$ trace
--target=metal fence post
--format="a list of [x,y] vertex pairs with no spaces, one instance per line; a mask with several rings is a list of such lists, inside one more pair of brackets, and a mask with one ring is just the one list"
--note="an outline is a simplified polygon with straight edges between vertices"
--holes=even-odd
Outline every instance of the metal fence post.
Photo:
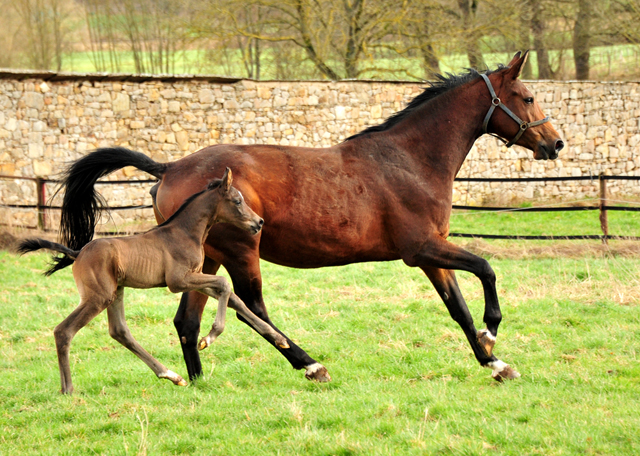
[[604,245],[608,243],[608,222],[606,206],[607,192],[605,175],[601,173],[599,176],[600,196],[599,204],[600,216],[599,214],[601,228],[603,235],[602,241]]

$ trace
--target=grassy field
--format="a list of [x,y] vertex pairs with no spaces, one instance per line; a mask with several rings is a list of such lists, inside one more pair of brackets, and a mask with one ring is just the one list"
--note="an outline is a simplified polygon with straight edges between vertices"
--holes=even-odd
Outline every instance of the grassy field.
[[[77,305],[77,294],[69,269],[45,279],[40,275],[48,258],[44,254],[21,257],[0,251],[0,370],[4,377],[0,387],[0,454],[91,454],[378,455],[401,454],[509,455],[638,454],[640,450],[640,314],[640,259],[613,255],[562,256],[505,258],[491,254],[504,316],[495,353],[522,373],[521,379],[500,385],[490,378],[490,371],[478,366],[461,332],[423,274],[398,262],[364,264],[304,271],[263,264],[264,294],[273,320],[296,342],[328,367],[334,381],[323,385],[309,382],[260,337],[232,317],[221,337],[202,355],[205,377],[185,388],[157,379],[142,362],[108,336],[105,315],[101,315],[75,337],[71,349],[72,371],[76,393],[71,397],[61,397],[52,329]],[[129,324],[135,337],[164,364],[186,377],[186,372],[172,322],[179,298],[165,290],[128,290],[125,299]],[[483,309],[482,290],[476,277],[459,272],[459,283],[479,327]],[[206,327],[212,323],[213,306],[206,308]],[[502,248],[512,252],[523,248],[520,242]]]
[[[247,77],[240,51],[231,49],[206,52],[198,49],[180,50],[176,55],[174,72],[180,74],[214,74],[235,77]],[[640,46],[631,44],[600,46],[591,48],[591,80],[633,80],[639,78],[638,67],[640,60]],[[371,60],[363,60],[361,66],[381,68],[387,71],[378,74],[372,72],[361,75],[363,79],[409,80],[424,78],[423,61],[418,57],[388,58],[378,57],[375,62]],[[572,49],[565,50],[549,50],[549,59],[558,79],[574,79],[575,75]],[[78,52],[65,54],[63,67],[63,71],[86,72],[95,72],[94,56],[89,52]],[[320,75],[300,50],[296,70],[288,69],[284,79],[320,79]],[[459,73],[470,65],[465,54],[448,54],[442,56],[440,63],[442,73],[448,72]],[[275,56],[266,49],[263,58],[261,79],[278,79],[275,61],[284,57]],[[494,69],[501,63],[506,65],[513,56],[513,52],[487,52],[482,55],[488,67]],[[119,71],[125,73],[136,73],[133,53],[129,51],[118,51]],[[535,51],[531,51],[533,78],[537,78],[537,57]],[[333,62],[334,67],[340,68],[340,64]]]

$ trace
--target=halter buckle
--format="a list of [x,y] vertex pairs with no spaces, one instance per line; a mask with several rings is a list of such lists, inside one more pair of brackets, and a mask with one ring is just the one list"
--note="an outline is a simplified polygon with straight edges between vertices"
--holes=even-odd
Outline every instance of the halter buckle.
[[498,106],[502,103],[501,102],[500,98],[496,97],[492,99],[492,104],[497,107]]

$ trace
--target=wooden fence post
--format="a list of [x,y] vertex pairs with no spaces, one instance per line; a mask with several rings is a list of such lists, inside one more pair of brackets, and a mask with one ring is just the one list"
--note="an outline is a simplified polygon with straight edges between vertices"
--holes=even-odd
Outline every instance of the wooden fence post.
[[603,234],[602,243],[607,244],[608,242],[608,223],[606,205],[607,194],[606,181],[603,174],[599,174],[600,198],[599,202],[600,216],[600,223]]
[[45,182],[42,178],[38,177],[36,179],[37,202],[38,220],[38,229],[44,231],[46,228],[46,211],[45,213],[46,203]]

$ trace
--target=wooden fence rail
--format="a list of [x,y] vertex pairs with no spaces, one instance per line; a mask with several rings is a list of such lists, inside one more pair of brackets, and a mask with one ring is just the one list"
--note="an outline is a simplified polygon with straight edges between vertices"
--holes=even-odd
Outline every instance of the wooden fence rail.
[[[543,240],[568,239],[601,239],[604,244],[610,239],[619,239],[640,240],[638,236],[629,236],[611,235],[609,232],[607,211],[640,211],[640,206],[612,206],[607,204],[607,180],[635,180],[640,181],[640,176],[609,176],[604,174],[596,176],[559,177],[533,178],[455,178],[459,182],[536,182],[559,181],[582,181],[589,180],[593,182],[597,181],[599,185],[599,205],[567,207],[531,207],[523,208],[453,205],[453,209],[462,210],[501,212],[561,212],[598,210],[602,235],[551,235],[547,236],[501,235],[462,233],[450,233],[450,236],[493,239],[519,239],[526,240],[530,239]],[[11,208],[34,209],[38,211],[37,228],[44,231],[49,231],[47,224],[47,210],[61,210],[61,206],[46,205],[46,183],[61,183],[57,180],[40,178],[0,175],[0,179],[33,181],[36,186],[37,203],[33,205],[25,204],[5,204],[0,201],[0,207]],[[153,183],[157,180],[119,180],[115,181],[98,181],[97,184],[106,185],[114,185],[148,183]],[[112,210],[127,210],[152,208],[149,204],[135,206],[107,206]],[[33,229],[37,227],[24,227]]]

